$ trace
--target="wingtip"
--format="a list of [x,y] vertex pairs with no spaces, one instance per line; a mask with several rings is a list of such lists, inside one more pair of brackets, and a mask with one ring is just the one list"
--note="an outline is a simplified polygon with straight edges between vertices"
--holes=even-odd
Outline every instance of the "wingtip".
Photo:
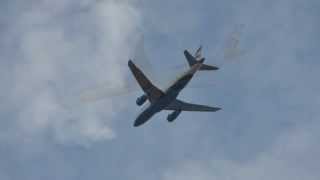
[[211,110],[209,111],[214,112],[221,110],[223,108],[217,107],[211,107]]
[[132,60],[130,59],[129,58],[128,65],[130,67],[134,65],[134,64]]

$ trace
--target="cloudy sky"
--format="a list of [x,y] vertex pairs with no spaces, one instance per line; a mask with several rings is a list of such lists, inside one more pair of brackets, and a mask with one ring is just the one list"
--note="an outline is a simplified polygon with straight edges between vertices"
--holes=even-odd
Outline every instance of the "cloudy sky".
[[[289,180],[297,179],[315,180],[320,178],[319,110],[320,102],[319,65],[320,49],[320,24],[319,20],[320,4],[319,0],[227,0],[223,1],[213,0],[165,0],[159,1],[147,0],[1,0],[0,5],[0,100],[0,180],[69,179],[126,179],[149,180],[227,180],[236,179],[245,180],[264,179]],[[145,55],[158,75],[187,65],[182,53],[184,49],[194,50],[202,43],[207,63],[219,66],[220,70],[216,72],[200,72],[191,84],[199,82],[205,84],[200,88],[188,88],[178,97],[187,101],[222,107],[221,111],[214,113],[182,113],[174,123],[166,123],[167,112],[160,113],[144,126],[133,129],[133,121],[141,109],[135,105],[135,99],[143,92],[137,91],[117,97],[106,98],[90,103],[79,100],[82,92],[101,85],[109,87],[120,87],[133,80],[127,69],[127,60],[142,48],[138,42],[144,40]],[[225,58],[224,51],[230,35],[240,24],[241,28],[239,47],[243,53],[231,59]]]

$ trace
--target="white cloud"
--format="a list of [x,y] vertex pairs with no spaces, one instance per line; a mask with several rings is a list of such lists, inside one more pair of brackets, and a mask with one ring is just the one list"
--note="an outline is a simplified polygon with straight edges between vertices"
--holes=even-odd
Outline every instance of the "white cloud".
[[34,139],[34,141],[45,138],[49,135],[59,143],[72,143],[88,145],[92,142],[108,140],[115,137],[115,133],[112,127],[112,119],[118,114],[113,101],[103,104],[103,108],[88,106],[79,103],[80,93],[83,89],[96,83],[107,82],[110,86],[123,84],[126,74],[123,67],[126,63],[137,35],[141,19],[138,11],[130,2],[122,1],[82,1],[78,4],[70,0],[65,1],[32,1],[32,8],[24,8],[14,20],[8,24],[13,31],[6,34],[17,40],[18,47],[15,53],[20,59],[10,60],[15,62],[12,74],[14,87],[10,91],[7,102],[18,108],[15,130],[23,134],[21,139]]

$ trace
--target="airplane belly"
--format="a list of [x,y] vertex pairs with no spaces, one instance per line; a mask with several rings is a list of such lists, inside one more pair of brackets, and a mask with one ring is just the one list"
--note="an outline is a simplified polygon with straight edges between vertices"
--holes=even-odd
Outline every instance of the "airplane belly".
[[163,97],[161,98],[163,99],[159,99],[159,101],[154,105],[157,107],[158,111],[160,111],[164,109],[169,105],[171,104],[173,100],[175,100],[179,93],[178,91],[174,91],[176,92],[170,91],[172,92],[168,93]]

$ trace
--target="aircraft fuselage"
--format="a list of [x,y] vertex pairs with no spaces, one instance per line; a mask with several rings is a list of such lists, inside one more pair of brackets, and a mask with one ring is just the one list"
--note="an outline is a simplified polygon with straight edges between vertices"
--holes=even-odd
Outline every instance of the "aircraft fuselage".
[[140,113],[135,121],[134,126],[139,126],[143,124],[147,121],[154,115],[164,109],[172,103],[176,99],[179,94],[187,85],[193,77],[196,72],[200,69],[203,63],[203,61],[199,61],[198,63],[194,65],[187,71],[180,76],[165,92],[163,96],[159,97],[156,101],[152,103],[141,113]]

